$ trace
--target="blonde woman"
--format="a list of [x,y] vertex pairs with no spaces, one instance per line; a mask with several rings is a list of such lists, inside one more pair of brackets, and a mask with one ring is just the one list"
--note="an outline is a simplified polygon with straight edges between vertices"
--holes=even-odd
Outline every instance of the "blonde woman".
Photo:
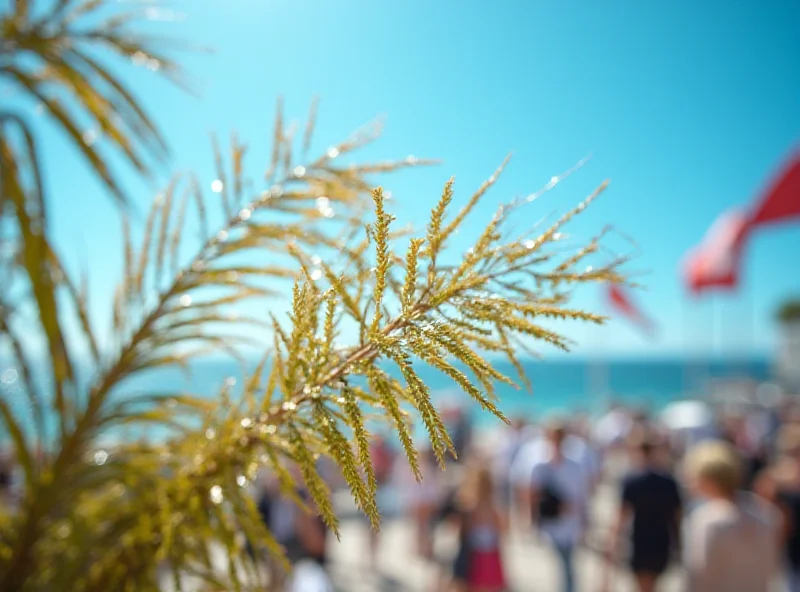
[[689,451],[686,462],[686,474],[694,490],[704,501],[689,517],[686,531],[685,562],[689,577],[689,592],[768,592],[779,569],[779,535],[781,520],[775,507],[751,494],[739,491],[743,475],[742,459],[730,444],[720,441],[705,441]]

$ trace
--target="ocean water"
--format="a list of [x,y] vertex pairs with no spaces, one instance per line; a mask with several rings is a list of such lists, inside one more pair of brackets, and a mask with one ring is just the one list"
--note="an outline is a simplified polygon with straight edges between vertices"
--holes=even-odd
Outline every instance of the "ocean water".
[[[706,394],[711,380],[749,378],[760,382],[771,378],[771,366],[767,360],[759,359],[725,361],[689,359],[593,361],[569,358],[556,360],[530,361],[523,364],[533,386],[532,392],[502,384],[498,386],[498,407],[509,417],[521,416],[534,421],[556,411],[598,413],[613,399],[630,404],[647,411],[656,412],[672,401]],[[188,392],[212,398],[217,397],[226,381],[237,381],[232,391],[234,398],[243,381],[243,372],[236,363],[216,360],[194,364],[188,375],[173,369],[147,372],[123,385],[114,397],[126,397],[149,393]],[[434,399],[441,405],[457,404],[465,407],[477,429],[487,429],[500,424],[498,420],[471,402],[447,377],[432,369],[420,366],[419,373],[431,389]],[[17,384],[0,383],[0,393],[11,405],[25,424],[29,415],[25,399]],[[145,429],[129,429],[117,436],[124,438],[145,436],[158,438],[163,434],[159,428],[150,427]],[[513,378],[517,375],[510,365],[499,363],[495,367]],[[50,416],[47,421],[52,432],[55,423]],[[0,438],[7,439],[3,425],[0,429]]]
[[[688,359],[592,361],[566,358],[548,361],[526,361],[524,366],[532,384],[532,392],[503,384],[498,385],[499,408],[508,416],[523,416],[533,419],[557,411],[581,411],[591,413],[602,411],[612,399],[634,405],[646,411],[657,411],[669,403],[683,398],[703,396],[708,390],[710,382],[714,380],[748,378],[758,381],[769,380],[773,370],[766,359],[732,360],[708,360]],[[196,365],[188,379],[175,372],[158,372],[144,377],[125,388],[130,392],[165,391],[170,387],[187,389],[191,392],[215,396],[228,376],[234,378],[241,384],[241,373],[235,364],[219,362]],[[446,376],[431,368],[419,366],[419,373],[431,390],[436,401],[441,404],[458,404],[466,407],[477,426],[484,426],[497,421],[471,402]],[[515,379],[516,373],[508,363],[498,363],[496,368]]]

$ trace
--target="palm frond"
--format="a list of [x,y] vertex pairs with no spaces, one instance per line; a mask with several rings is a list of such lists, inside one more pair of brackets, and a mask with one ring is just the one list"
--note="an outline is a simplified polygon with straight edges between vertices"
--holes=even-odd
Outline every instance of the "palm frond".
[[[376,121],[309,160],[318,106],[314,100],[305,127],[287,121],[279,98],[270,159],[264,166],[267,189],[247,176],[246,146],[233,135],[228,152],[214,139],[214,195],[206,195],[196,175],[177,174],[155,200],[140,229],[123,209],[121,277],[113,296],[109,335],[101,334],[78,274],[70,273],[50,239],[45,193],[31,123],[15,113],[0,112],[0,229],[10,233],[16,255],[3,263],[0,299],[0,343],[12,356],[35,426],[5,400],[0,400],[0,423],[9,436],[26,481],[18,511],[0,517],[0,590],[132,590],[156,588],[158,566],[168,563],[177,589],[189,574],[221,589],[242,589],[259,578],[244,546],[262,544],[278,556],[282,550],[263,524],[246,488],[266,469],[277,478],[281,492],[339,532],[330,492],[316,465],[325,456],[336,462],[359,507],[377,528],[376,482],[367,423],[379,419],[393,427],[417,479],[423,474],[412,432],[418,417],[442,466],[453,446],[421,369],[433,367],[499,420],[504,419],[498,385],[514,383],[485,354],[503,354],[529,387],[519,353],[535,343],[568,350],[572,344],[553,324],[568,321],[603,323],[603,316],[569,306],[571,289],[592,282],[623,282],[625,257],[603,258],[604,231],[575,251],[555,246],[564,227],[605,189],[606,183],[537,236],[514,235],[508,219],[533,199],[512,202],[499,209],[454,266],[443,265],[450,240],[496,181],[509,159],[451,216],[455,180],[449,179],[423,233],[394,228],[382,189],[374,189],[371,176],[434,162],[411,157],[395,161],[342,164],[342,159],[377,138],[382,124]],[[148,8],[121,11],[108,0],[56,0],[45,5],[19,0],[1,12],[0,73],[4,81],[40,106],[121,204],[128,198],[109,162],[115,154],[144,177],[167,154],[163,138],[128,86],[103,64],[100,49],[111,50],[182,84],[180,69],[167,58],[169,43],[134,31]],[[146,372],[177,368],[191,374],[194,363],[219,352],[240,361],[241,389],[226,380],[216,397],[160,388],[134,394],[124,388]],[[123,427],[156,426],[166,431],[165,441],[125,439],[110,447],[103,439]],[[88,350],[89,380],[79,380],[79,348],[75,336]],[[211,544],[223,548],[227,564],[222,572],[212,564]],[[32,356],[34,333],[47,348],[44,364]],[[263,354],[254,371],[244,371],[253,348]],[[38,375],[43,367],[54,396],[46,397]],[[283,302],[270,297],[291,294],[287,314],[278,314]],[[58,434],[45,433],[48,418],[58,419]],[[386,364],[398,368],[400,379],[387,372]],[[296,492],[303,486],[312,503]],[[406,253],[394,251],[402,239]]]
[[4,28],[2,77],[34,103],[44,106],[45,111],[62,130],[115,197],[122,202],[128,201],[116,173],[111,170],[108,152],[101,147],[106,146],[119,154],[142,175],[149,175],[153,167],[146,161],[159,162],[166,154],[166,142],[133,93],[120,77],[96,58],[93,47],[100,45],[111,51],[130,57],[134,64],[141,64],[176,79],[180,79],[180,69],[157,49],[155,41],[135,32],[136,25],[148,19],[146,6],[121,14],[111,0],[96,0],[88,2],[54,2],[49,9],[30,11],[27,1],[11,3],[0,15]]

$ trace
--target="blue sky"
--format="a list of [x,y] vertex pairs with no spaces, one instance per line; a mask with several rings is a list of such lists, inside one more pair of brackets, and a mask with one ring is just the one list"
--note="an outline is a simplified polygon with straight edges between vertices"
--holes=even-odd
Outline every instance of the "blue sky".
[[[450,175],[456,175],[457,197],[465,199],[511,150],[512,164],[453,247],[461,250],[499,203],[533,191],[589,153],[595,156],[585,168],[524,211],[531,223],[572,206],[605,178],[612,178],[611,189],[568,230],[576,245],[609,222],[637,240],[642,252],[632,265],[648,288],[636,296],[660,325],[658,340],[646,340],[620,320],[605,329],[565,326],[584,353],[629,354],[719,353],[770,350],[775,338],[773,311],[781,299],[800,292],[800,225],[759,235],[747,251],[742,289],[738,294],[690,299],[679,280],[679,261],[722,210],[747,203],[800,137],[800,4],[791,1],[725,2],[716,0],[663,2],[526,0],[513,2],[443,1],[370,2],[366,0],[198,0],[169,4],[188,15],[184,22],[152,24],[154,30],[214,48],[214,54],[190,53],[178,56],[201,89],[198,97],[189,96],[144,70],[125,74],[166,133],[173,155],[163,166],[162,182],[172,170],[193,169],[209,184],[214,177],[208,133],[236,131],[251,146],[247,163],[258,178],[267,161],[276,96],[284,95],[289,117],[302,119],[314,94],[322,98],[314,148],[322,151],[377,114],[387,114],[385,137],[364,155],[375,159],[413,155],[442,158],[442,166],[410,171],[383,180],[395,197],[392,207],[402,222],[426,223],[425,213]],[[119,224],[112,204],[60,135],[46,130],[43,154],[53,202],[53,225],[59,245],[75,265],[89,267],[98,315],[120,271]],[[599,289],[589,287],[576,297],[580,306],[606,310]],[[156,189],[123,174],[142,208]]]

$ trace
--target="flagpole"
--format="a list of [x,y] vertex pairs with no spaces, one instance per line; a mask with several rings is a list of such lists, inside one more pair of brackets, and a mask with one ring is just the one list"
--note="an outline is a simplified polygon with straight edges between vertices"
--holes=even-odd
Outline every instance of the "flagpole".
[[696,361],[692,359],[691,349],[692,345],[691,340],[691,329],[693,325],[691,317],[691,307],[684,297],[683,304],[683,340],[685,350],[683,360],[683,393],[681,398],[685,398],[688,394],[693,392],[695,384],[696,370]]
[[[609,306],[616,312],[623,315],[637,327],[641,331],[652,337],[654,334],[655,326],[652,320],[642,312],[642,311],[620,286],[611,284],[608,288],[607,296]],[[594,389],[600,383],[607,393],[611,387],[611,367],[607,360],[600,364],[594,379]]]
[[600,354],[600,348],[595,346],[600,345],[598,342],[598,335],[597,332],[591,342],[592,350],[589,354],[586,370],[587,376],[587,387],[592,401],[597,401],[599,398],[608,394],[607,367],[607,360],[604,360]]
[[598,352],[593,354],[594,362],[590,362],[589,367],[589,389],[593,396],[594,401],[603,396],[608,395],[609,390],[608,363],[608,359],[603,359],[602,355]]
[[744,329],[742,358],[743,371],[745,378],[751,378],[753,368],[751,367],[752,357],[752,349],[755,332],[754,329],[754,305],[751,290],[746,281],[743,290],[743,298],[745,312],[743,325]]
[[[600,398],[608,395],[608,389],[604,375],[606,371],[607,361],[602,360],[599,346],[592,354],[592,357],[587,369],[589,374],[588,379],[588,387],[594,401],[598,401]],[[599,334],[596,331],[592,346],[601,345],[597,343]],[[602,404],[608,404],[605,399]]]
[[686,349],[684,363],[684,397],[699,398],[703,395],[710,373],[710,366],[715,350],[715,325],[714,318],[716,311],[713,293],[703,302],[701,294],[691,292],[689,298],[684,298],[684,342]]
[[719,317],[720,313],[720,300],[718,294],[712,292],[709,296],[709,304],[710,308],[708,338],[709,350],[709,354],[703,367],[704,372],[702,378],[701,391],[704,397],[708,398],[708,388],[712,373],[712,369],[715,358],[719,353],[717,334],[721,334],[721,325]]

